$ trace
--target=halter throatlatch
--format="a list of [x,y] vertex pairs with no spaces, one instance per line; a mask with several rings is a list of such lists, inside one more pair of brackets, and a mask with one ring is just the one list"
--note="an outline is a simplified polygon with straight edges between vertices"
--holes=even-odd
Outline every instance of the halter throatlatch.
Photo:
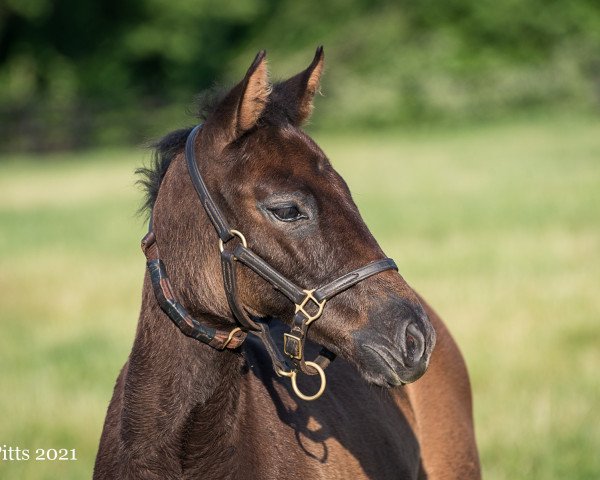
[[[324,392],[326,385],[325,369],[335,358],[335,354],[323,347],[316,359],[309,361],[304,358],[304,348],[309,326],[320,317],[328,300],[365,279],[383,271],[398,268],[390,257],[378,260],[352,271],[317,289],[303,289],[284,276],[248,247],[248,242],[241,232],[231,228],[212,198],[201,175],[196,161],[195,142],[202,125],[198,125],[190,133],[186,141],[185,155],[190,177],[203,206],[218,235],[224,286],[229,306],[238,326],[229,330],[221,330],[206,326],[194,319],[176,299],[164,265],[161,260],[151,221],[148,233],[142,241],[142,247],[147,259],[147,264],[155,296],[160,307],[184,334],[220,350],[238,348],[250,333],[260,338],[272,362],[277,375],[290,378],[292,387],[298,397],[305,400],[315,400]],[[284,334],[284,357],[274,343],[267,324],[250,317],[240,301],[237,286],[237,268],[240,263],[251,269],[294,303],[295,311],[290,332]],[[299,372],[320,377],[320,386],[317,392],[310,396],[302,393],[297,386],[297,376]],[[227,248],[227,244],[236,237],[240,241],[232,248]]]

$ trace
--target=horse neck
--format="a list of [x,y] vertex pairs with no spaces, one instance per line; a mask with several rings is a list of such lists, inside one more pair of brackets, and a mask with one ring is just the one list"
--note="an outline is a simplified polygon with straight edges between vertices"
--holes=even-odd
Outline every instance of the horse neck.
[[[227,451],[226,445],[232,445],[231,435],[235,433],[239,415],[243,409],[240,394],[241,379],[244,362],[241,355],[228,351],[219,351],[183,335],[165,314],[161,311],[154,298],[149,280],[146,275],[141,313],[136,336],[127,371],[125,404],[132,432],[143,432],[134,442],[166,445],[174,457],[183,461],[187,458],[197,458],[196,463]],[[203,322],[208,320],[199,316],[198,321]],[[223,464],[229,461],[224,457]]]

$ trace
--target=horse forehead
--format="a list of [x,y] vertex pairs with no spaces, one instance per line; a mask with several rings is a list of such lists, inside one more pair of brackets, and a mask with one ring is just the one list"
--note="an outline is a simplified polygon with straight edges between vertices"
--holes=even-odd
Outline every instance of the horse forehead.
[[312,138],[302,131],[297,128],[291,126],[287,126],[280,129],[278,132],[285,145],[286,144],[292,145],[296,147],[303,148],[311,155],[319,159],[325,159],[325,155]]
[[261,171],[267,168],[276,169],[282,172],[301,174],[314,174],[322,170],[328,165],[328,161],[324,153],[310,137],[300,130],[290,126],[275,128],[267,128],[249,145],[252,150],[245,153],[250,158],[256,156]]

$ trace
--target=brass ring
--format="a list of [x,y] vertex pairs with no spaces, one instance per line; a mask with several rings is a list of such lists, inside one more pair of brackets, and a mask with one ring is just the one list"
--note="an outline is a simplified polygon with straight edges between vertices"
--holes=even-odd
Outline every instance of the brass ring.
[[[232,229],[230,232],[233,235],[238,237],[244,247],[247,247],[247,243],[246,239],[242,233],[240,231]],[[219,239],[219,249],[221,253],[224,251],[224,243],[222,239]]]
[[315,400],[321,396],[324,391],[326,387],[326,377],[324,371],[321,366],[314,362],[310,361],[305,361],[306,365],[310,366],[317,370],[321,381],[321,384],[319,389],[314,395],[310,396],[303,394],[299,389],[297,385],[297,371],[293,371],[291,375],[291,381],[292,387],[297,396],[302,399],[306,401],[310,401]]

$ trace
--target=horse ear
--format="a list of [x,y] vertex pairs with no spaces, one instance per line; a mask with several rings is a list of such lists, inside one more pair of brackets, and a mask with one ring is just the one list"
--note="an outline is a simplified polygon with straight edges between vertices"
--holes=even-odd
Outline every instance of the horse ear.
[[313,99],[315,94],[319,88],[321,75],[323,71],[324,63],[324,53],[323,46],[318,46],[313,60],[307,69],[281,83],[279,86],[286,96],[288,102],[292,102],[292,108],[289,113],[290,119],[294,125],[299,126],[305,122],[310,117],[313,107]]
[[262,50],[256,56],[242,81],[233,88],[220,103],[206,123],[206,130],[210,130],[214,139],[226,144],[231,142],[255,126],[265,107],[271,90],[266,59],[266,51]]

